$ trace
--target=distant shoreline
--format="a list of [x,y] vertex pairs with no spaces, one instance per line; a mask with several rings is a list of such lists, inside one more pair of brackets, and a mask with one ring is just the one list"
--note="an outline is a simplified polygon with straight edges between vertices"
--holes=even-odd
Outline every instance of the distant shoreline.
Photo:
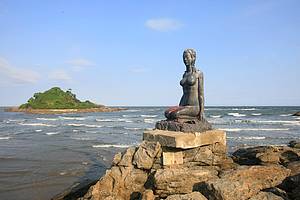
[[112,107],[105,107],[93,108],[75,109],[21,109],[18,107],[10,107],[5,109],[6,112],[22,112],[32,114],[60,114],[75,113],[79,113],[98,112],[115,112],[124,110],[128,110],[126,108]]

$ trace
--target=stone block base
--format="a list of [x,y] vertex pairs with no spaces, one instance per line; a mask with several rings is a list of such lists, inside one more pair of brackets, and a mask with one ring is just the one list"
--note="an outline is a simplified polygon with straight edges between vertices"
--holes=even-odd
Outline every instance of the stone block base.
[[221,144],[225,146],[226,146],[226,135],[225,131],[219,130],[211,130],[203,132],[187,133],[175,131],[170,131],[160,130],[154,129],[156,130],[145,131],[143,134],[143,140],[154,142],[159,142],[161,146],[165,147],[169,147],[185,149],[195,148],[200,146],[209,145],[217,143]]

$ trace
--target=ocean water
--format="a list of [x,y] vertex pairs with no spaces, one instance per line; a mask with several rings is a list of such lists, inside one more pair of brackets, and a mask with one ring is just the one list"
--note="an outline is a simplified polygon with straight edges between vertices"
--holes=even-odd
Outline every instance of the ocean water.
[[[163,114],[166,107],[129,107],[125,111],[109,113],[85,113],[73,114],[39,115],[4,112],[4,108],[0,108],[0,199],[12,199],[16,200],[35,199],[49,199],[71,186],[85,181],[98,179],[110,165],[113,156],[116,152],[121,151],[128,147],[137,145],[141,142],[143,130],[154,128],[155,122],[164,118]],[[207,107],[205,113],[208,120],[216,128],[225,130],[227,134],[228,150],[232,152],[240,147],[263,145],[285,145],[291,140],[300,139],[300,117],[291,116],[295,111],[300,111],[300,107]]]

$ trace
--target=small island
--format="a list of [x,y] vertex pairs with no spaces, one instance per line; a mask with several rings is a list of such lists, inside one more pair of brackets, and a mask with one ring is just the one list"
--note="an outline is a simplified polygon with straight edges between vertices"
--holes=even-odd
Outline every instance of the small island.
[[54,114],[71,113],[94,112],[110,112],[124,110],[124,108],[117,108],[107,107],[103,105],[99,105],[87,100],[85,101],[80,101],[72,91],[71,89],[64,91],[58,87],[54,87],[44,92],[39,92],[34,94],[27,102],[28,103],[23,104],[18,107],[12,107],[7,109],[6,111],[13,112],[24,112],[34,114]]

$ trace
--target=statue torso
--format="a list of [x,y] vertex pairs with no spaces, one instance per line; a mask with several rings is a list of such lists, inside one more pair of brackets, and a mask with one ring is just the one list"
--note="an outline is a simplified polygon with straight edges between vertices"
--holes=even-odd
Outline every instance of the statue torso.
[[186,72],[185,72],[181,81],[180,80],[180,84],[183,88],[183,95],[182,97],[179,105],[182,106],[195,106],[199,107],[199,85],[202,84],[198,82],[201,81],[202,73],[197,70],[196,71]]

